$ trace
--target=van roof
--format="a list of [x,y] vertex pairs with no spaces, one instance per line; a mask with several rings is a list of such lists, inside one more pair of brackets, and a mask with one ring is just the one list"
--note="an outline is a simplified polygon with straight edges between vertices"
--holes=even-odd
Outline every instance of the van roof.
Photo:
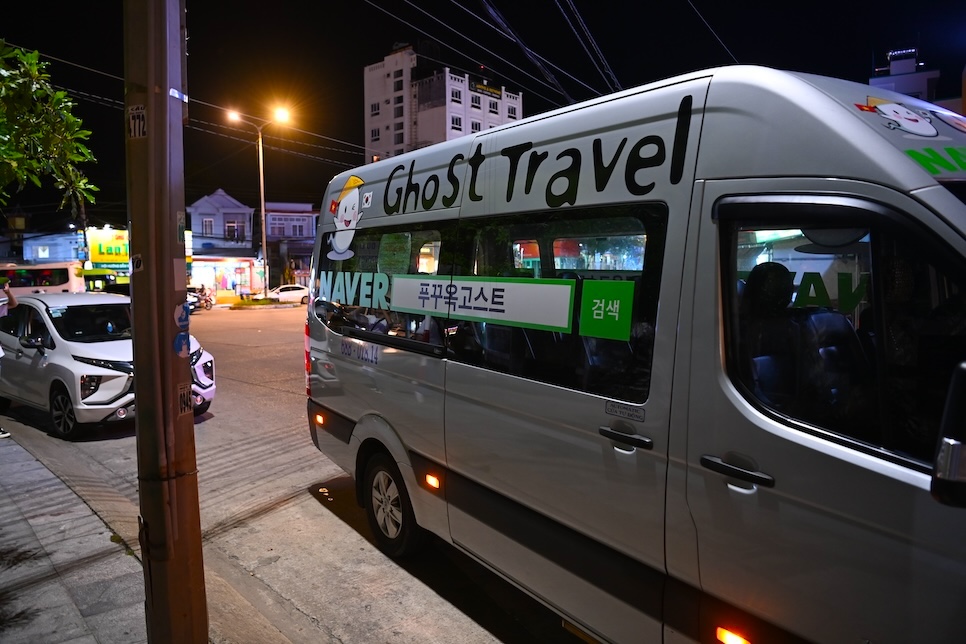
[[[677,126],[680,131],[683,113],[686,148],[679,151],[678,168],[695,180],[755,177],[847,178],[888,186],[907,192],[934,185],[939,181],[966,181],[966,118],[938,106],[897,93],[854,82],[762,67],[737,65],[690,73],[565,107],[366,165],[340,174],[329,185],[322,204],[334,216],[343,197],[358,187],[362,228],[379,216],[437,212],[442,218],[450,208],[460,208],[465,217],[499,211],[547,207],[540,196],[569,180],[581,183],[561,204],[583,206],[626,200],[631,194],[625,187],[637,173],[645,175],[660,164],[665,185]],[[490,176],[489,185],[499,187],[489,194],[472,194],[472,176]],[[649,198],[668,199],[659,182]],[[648,190],[649,177],[640,179],[638,196]],[[636,168],[626,162],[632,153],[643,159]]]

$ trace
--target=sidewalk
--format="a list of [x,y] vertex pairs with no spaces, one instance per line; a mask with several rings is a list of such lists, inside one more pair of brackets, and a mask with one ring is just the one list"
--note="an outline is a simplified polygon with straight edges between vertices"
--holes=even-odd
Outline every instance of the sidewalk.
[[95,644],[99,642],[147,642],[144,613],[144,581],[141,562],[112,539],[114,535],[101,519],[65,484],[12,438],[0,440],[0,640],[6,644],[43,642],[48,643]]
[[[348,477],[338,476],[326,488],[327,510],[306,490],[274,502],[268,512],[235,517],[229,529],[218,529],[203,543],[209,644],[368,644],[375,641],[402,644],[494,644],[502,639],[469,615],[479,610],[473,602],[493,580],[481,582],[476,567],[449,566],[450,578],[439,580],[435,553],[427,552],[424,563],[410,562],[413,570],[386,564],[386,558],[334,510],[350,504],[356,521],[362,521]],[[30,450],[30,442],[18,443],[18,423],[8,420],[13,437],[0,440],[0,641],[4,644],[138,644],[147,642],[144,575],[137,542],[137,506],[70,450],[47,454],[43,463]],[[513,642],[560,641],[559,621],[522,626],[513,615],[487,615],[493,604],[484,603],[485,621]],[[503,585],[494,595],[508,601]]]
[[[144,608],[144,576],[142,564],[136,552],[126,550],[125,542],[137,548],[136,526],[119,515],[138,515],[135,507],[120,508],[126,502],[111,498],[107,491],[93,492],[99,499],[100,510],[113,517],[123,534],[116,534],[72,489],[12,438],[0,439],[0,641],[4,644],[59,644],[136,644],[148,641]],[[205,581],[208,600],[209,642],[216,644],[236,644],[254,642],[261,644],[286,644],[290,642],[236,588],[251,585],[224,565],[218,573],[206,564]],[[92,490],[101,485],[92,483]]]

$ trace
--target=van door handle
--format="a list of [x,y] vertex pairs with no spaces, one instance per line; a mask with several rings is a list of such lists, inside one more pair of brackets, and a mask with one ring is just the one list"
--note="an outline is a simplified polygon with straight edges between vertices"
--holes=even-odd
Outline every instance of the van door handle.
[[649,438],[637,435],[628,434],[616,431],[606,426],[600,426],[599,431],[600,435],[617,442],[644,449],[651,450],[653,447],[653,440]]
[[750,482],[765,487],[774,487],[775,481],[773,477],[762,472],[750,470],[726,463],[720,457],[709,455],[701,455],[700,462],[702,466],[715,472],[738,479]]

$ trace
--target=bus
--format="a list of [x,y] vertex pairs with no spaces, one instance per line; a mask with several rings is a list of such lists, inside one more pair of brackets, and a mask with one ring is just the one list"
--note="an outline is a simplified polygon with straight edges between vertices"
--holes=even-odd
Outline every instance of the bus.
[[108,291],[110,286],[121,283],[125,283],[126,279],[119,279],[117,271],[106,268],[92,268],[81,270],[85,285],[86,291]]
[[876,87],[820,76],[738,65],[690,73],[494,127],[342,172],[327,185],[313,256],[305,340],[308,433],[316,447],[352,476],[378,548],[394,558],[411,554],[431,533],[544,603],[589,642],[966,642],[962,613],[966,584],[966,118],[943,107]]
[[0,282],[5,281],[9,282],[11,291],[16,295],[21,295],[38,292],[86,292],[86,287],[82,263],[78,261],[35,264],[12,264],[0,265]]

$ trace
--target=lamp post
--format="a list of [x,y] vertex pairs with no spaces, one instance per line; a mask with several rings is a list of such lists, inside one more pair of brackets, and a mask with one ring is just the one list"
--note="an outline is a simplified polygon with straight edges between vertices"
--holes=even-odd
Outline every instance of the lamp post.
[[257,149],[259,182],[260,204],[261,245],[263,264],[263,296],[267,298],[269,286],[269,262],[267,245],[266,214],[264,179],[264,151],[262,129],[273,122],[283,123],[288,121],[289,116],[287,110],[283,108],[276,108],[274,120],[267,120],[257,123],[242,118],[238,112],[232,111],[228,113],[229,120],[244,123],[253,127],[257,133]]

